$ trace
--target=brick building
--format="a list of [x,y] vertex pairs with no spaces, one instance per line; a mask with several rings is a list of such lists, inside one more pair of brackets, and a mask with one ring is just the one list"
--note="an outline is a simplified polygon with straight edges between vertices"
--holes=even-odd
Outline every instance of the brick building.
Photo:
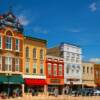
[[53,56],[47,55],[46,60],[46,78],[47,82],[48,92],[50,91],[54,91],[55,88],[58,88],[60,94],[61,94],[63,89],[64,83],[64,62],[63,58]]
[[5,92],[9,95],[12,95],[14,90],[15,89],[20,88],[18,89],[22,89],[22,85],[23,81],[22,77],[23,63],[22,59],[23,57],[23,28],[22,26],[14,15],[10,12],[9,12],[7,13],[6,13],[2,15],[0,15],[0,92]]

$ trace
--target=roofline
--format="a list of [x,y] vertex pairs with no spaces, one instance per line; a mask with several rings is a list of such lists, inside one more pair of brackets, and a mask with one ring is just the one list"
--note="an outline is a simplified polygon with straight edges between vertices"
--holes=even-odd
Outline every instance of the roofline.
[[24,36],[24,38],[28,38],[28,39],[37,41],[45,43],[47,43],[47,40],[34,37],[28,36]]

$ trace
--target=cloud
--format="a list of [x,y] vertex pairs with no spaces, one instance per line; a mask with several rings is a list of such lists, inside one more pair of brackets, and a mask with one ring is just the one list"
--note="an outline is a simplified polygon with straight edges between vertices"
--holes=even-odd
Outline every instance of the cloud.
[[80,29],[68,29],[69,32],[77,33],[81,31]]
[[34,27],[33,30],[34,33],[40,33],[47,34],[48,32],[48,31],[40,27]]
[[89,8],[90,8],[92,12],[95,12],[97,9],[97,4],[98,3],[94,2],[90,4]]
[[18,16],[19,21],[22,25],[26,26],[29,25],[30,21],[26,18],[27,17],[22,14]]
[[91,62],[100,63],[100,58],[91,58],[90,60]]

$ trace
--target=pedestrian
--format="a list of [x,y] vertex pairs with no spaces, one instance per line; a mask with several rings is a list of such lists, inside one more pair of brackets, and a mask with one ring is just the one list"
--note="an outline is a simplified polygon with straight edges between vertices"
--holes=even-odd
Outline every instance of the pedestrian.
[[58,90],[59,89],[55,88],[54,93],[55,97],[59,96],[58,95]]

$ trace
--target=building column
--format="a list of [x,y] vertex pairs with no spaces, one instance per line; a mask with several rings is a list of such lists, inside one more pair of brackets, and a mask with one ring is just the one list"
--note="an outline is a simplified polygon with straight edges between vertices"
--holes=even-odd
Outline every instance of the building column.
[[44,85],[44,94],[47,95],[47,94],[48,90],[47,92],[48,88],[48,85]]
[[22,84],[22,96],[24,96],[24,84]]

